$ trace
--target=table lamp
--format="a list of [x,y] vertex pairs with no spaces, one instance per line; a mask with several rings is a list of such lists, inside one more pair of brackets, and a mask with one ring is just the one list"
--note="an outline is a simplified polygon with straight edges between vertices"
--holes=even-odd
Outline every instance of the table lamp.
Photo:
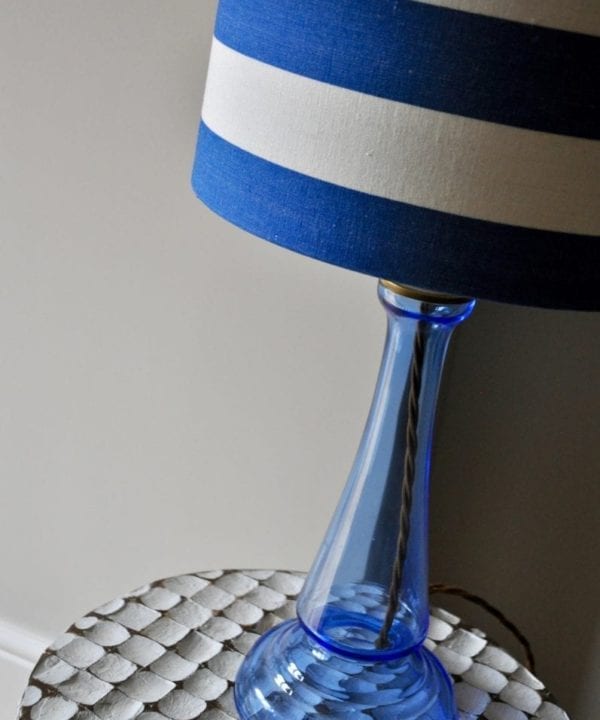
[[550,0],[220,0],[193,174],[194,191],[213,211],[250,233],[311,257],[381,278],[378,291],[388,319],[387,339],[372,407],[350,478],[298,602],[298,617],[273,629],[258,641],[238,673],[234,693],[241,720],[298,720],[327,717],[349,720],[449,720],[457,718],[451,681],[435,657],[423,647],[428,621],[428,475],[436,397],[446,348],[453,328],[471,313],[476,298],[544,307],[590,310],[600,308],[598,169],[600,165],[598,112],[600,4],[595,0],[566,3]]

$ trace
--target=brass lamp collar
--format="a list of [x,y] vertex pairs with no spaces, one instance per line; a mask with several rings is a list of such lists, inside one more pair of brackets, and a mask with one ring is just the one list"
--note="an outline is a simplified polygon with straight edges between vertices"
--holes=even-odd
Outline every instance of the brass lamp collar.
[[461,297],[413,287],[404,285],[380,278],[379,282],[383,287],[396,294],[426,303],[441,305],[446,304],[461,304],[471,302],[472,298]]

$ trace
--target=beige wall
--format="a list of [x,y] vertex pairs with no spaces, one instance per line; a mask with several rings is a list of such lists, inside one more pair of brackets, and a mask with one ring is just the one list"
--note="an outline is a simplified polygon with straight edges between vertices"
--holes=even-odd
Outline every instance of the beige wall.
[[[194,199],[188,183],[215,3],[195,0],[0,1],[0,497],[0,619],[50,637],[87,609],[148,579],[187,570],[223,566],[308,566],[348,470],[368,407],[382,344],[383,318],[375,298],[375,281],[298,257],[251,238],[212,216]],[[540,673],[577,720],[599,715],[598,554],[600,443],[596,419],[600,408],[598,317],[483,305],[461,330],[451,354],[441,405],[434,472],[432,579],[459,583],[492,599],[523,626],[539,654]],[[461,605],[461,613],[496,633],[494,623]]]

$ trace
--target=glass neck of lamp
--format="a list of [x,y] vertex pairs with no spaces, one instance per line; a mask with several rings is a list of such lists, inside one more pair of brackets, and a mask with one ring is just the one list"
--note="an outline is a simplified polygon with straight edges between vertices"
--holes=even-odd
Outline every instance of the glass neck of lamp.
[[[344,492],[298,602],[298,617],[307,632],[319,646],[342,655],[379,660],[402,656],[423,642],[428,626],[428,540],[429,466],[436,401],[446,350],[453,328],[471,313],[475,302],[421,295],[407,296],[404,289],[382,282],[379,286],[379,296],[387,314],[387,338],[373,402],[361,443]],[[406,471],[407,449],[415,468],[409,516],[410,526],[396,612],[384,646],[378,642],[390,602],[390,587],[397,557],[403,499],[402,482]],[[414,377],[415,340],[422,344],[417,417],[410,409],[410,392]],[[416,429],[416,444],[413,448],[407,438],[407,426],[411,421]]]

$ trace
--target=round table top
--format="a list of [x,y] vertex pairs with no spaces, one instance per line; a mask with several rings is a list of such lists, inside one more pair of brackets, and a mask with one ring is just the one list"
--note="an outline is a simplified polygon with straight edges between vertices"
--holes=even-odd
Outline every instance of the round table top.
[[[92,611],[76,623],[45,652],[33,670],[23,696],[19,717],[23,720],[217,720],[237,719],[233,701],[233,682],[240,663],[257,638],[278,623],[295,616],[295,600],[303,584],[304,574],[285,571],[218,570],[178,576],[153,582]],[[432,608],[427,644],[453,677],[460,720],[568,720],[566,713],[558,707],[542,683],[511,656],[488,639],[482,631],[465,626],[458,617],[442,609]]]

